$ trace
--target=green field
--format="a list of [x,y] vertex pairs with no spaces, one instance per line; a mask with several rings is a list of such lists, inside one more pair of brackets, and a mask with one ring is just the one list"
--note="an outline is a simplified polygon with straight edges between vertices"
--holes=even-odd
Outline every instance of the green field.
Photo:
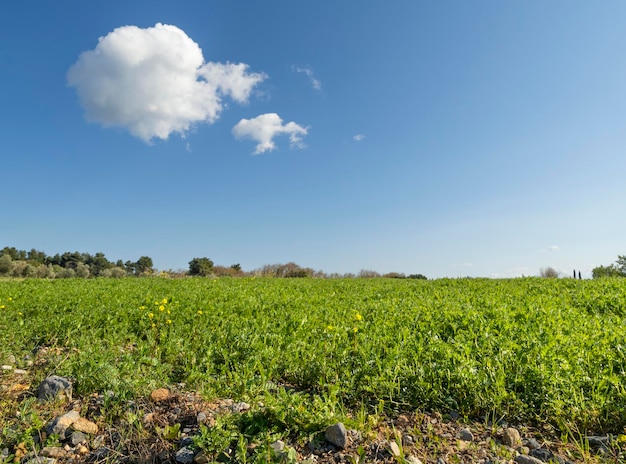
[[0,361],[14,357],[18,366],[43,347],[56,353],[47,365],[29,367],[34,383],[52,373],[73,378],[75,394],[84,395],[110,390],[125,398],[148,394],[153,388],[180,383],[209,397],[227,397],[247,401],[269,400],[288,391],[295,392],[312,415],[335,416],[354,411],[397,413],[416,410],[456,411],[467,418],[491,417],[601,432],[621,432],[626,424],[626,279],[586,281],[529,278],[508,280],[467,279],[424,281],[386,279],[204,279],[128,278],[124,279],[0,281]]

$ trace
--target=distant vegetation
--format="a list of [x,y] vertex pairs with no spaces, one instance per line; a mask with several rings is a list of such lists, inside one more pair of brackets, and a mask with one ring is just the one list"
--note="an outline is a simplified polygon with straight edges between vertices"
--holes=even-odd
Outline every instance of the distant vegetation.
[[601,266],[597,267],[592,270],[592,274],[593,278],[612,277],[626,277],[626,255],[619,255],[615,263],[607,266]]
[[157,272],[150,256],[142,256],[136,261],[124,260],[111,261],[101,251],[93,255],[76,251],[50,256],[44,252],[34,249],[28,251],[6,246],[0,252],[0,276],[36,278],[75,278],[106,277],[119,278],[129,276],[146,276],[158,274],[162,276],[173,277],[198,276],[209,277],[244,277],[249,276],[287,278],[373,278],[380,277],[402,279],[428,279],[422,274],[406,274],[393,272],[382,275],[375,271],[362,270],[357,274],[349,273],[345,274],[335,273],[328,274],[323,271],[301,266],[292,262],[281,264],[268,264],[256,269],[244,271],[239,263],[228,266],[215,265],[213,261],[206,257],[196,257],[189,261],[189,270],[165,271]]

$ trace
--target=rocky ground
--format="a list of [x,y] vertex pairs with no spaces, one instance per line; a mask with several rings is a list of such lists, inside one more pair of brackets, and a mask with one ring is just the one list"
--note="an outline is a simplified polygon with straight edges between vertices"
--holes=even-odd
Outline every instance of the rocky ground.
[[[263,416],[263,404],[251,405],[227,399],[207,400],[180,385],[173,389],[159,388],[146,398],[122,402],[124,410],[117,411],[115,424],[108,423],[107,418],[112,417],[107,408],[111,404],[119,405],[112,393],[95,393],[88,397],[75,398],[72,394],[71,381],[53,375],[34,388],[25,381],[27,372],[2,366],[0,389],[4,418],[10,409],[15,418],[5,425],[4,437],[12,432],[25,438],[28,432],[33,439],[10,444],[0,444],[0,462],[42,463],[178,463],[182,464],[235,461],[235,456],[242,461],[242,452],[251,460],[259,444],[249,444],[243,451],[233,444],[217,456],[208,455],[194,446],[194,437],[212,428],[223,416],[253,413]],[[447,414],[416,412],[395,417],[381,417],[366,430],[352,430],[339,423],[311,435],[308,439],[276,440],[267,445],[267,458],[273,462],[296,463],[403,463],[499,463],[540,464],[546,462],[626,462],[626,448],[619,437],[595,436],[563,437],[549,426],[539,429],[522,424],[492,423],[488,420],[468,421],[453,413]],[[25,432],[18,430],[20,423],[26,423],[25,410],[20,404],[28,404],[44,422]]]

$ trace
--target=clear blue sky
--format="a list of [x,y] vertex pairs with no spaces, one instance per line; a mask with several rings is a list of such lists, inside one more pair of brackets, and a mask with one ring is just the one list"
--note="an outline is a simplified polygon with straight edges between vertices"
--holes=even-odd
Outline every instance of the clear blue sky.
[[8,0],[0,3],[0,152],[1,162],[0,245],[55,253],[67,251],[103,252],[112,260],[151,256],[158,269],[186,269],[189,259],[206,256],[222,266],[239,262],[246,271],[270,263],[291,261],[328,272],[357,272],[361,269],[425,274],[429,277],[533,275],[550,265],[569,275],[574,267],[587,276],[593,266],[610,263],[626,251],[626,35],[624,2],[402,1],[386,2],[338,1],[58,1]]

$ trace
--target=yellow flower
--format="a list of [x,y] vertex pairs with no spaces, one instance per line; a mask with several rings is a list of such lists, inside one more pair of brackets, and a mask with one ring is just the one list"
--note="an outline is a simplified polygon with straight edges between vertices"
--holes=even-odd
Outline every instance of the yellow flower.
[[0,305],[0,309],[5,309],[5,305]]
[[146,307],[142,305],[142,307],[141,305],[139,309],[141,310],[145,310],[146,308]]
[[167,298],[164,298],[161,302],[161,304],[165,305],[165,304],[169,303],[168,302]]
[[197,313],[198,315],[202,315],[203,313],[203,311],[202,310],[198,310]]
[[166,321],[167,324],[171,324],[172,322],[172,320],[168,319]]
[[154,323],[152,323],[152,328],[155,328],[156,326],[156,324]]
[[357,312],[354,317],[355,320],[358,321],[362,321],[363,317],[361,314]]
[[158,305],[157,306],[160,304],[157,300],[156,302],[155,300],[154,305]]
[[329,325],[325,328],[329,331],[331,331],[335,328],[331,325]]
[[160,311],[164,311],[165,309],[166,308],[162,305],[160,305],[159,308]]
[[151,311],[148,315],[148,316],[151,320],[154,316],[154,315]]
[[13,300],[10,296],[7,301],[11,302]]
[[168,315],[172,313],[171,312],[170,310],[167,310],[167,313]]
[[358,331],[359,330],[358,327],[354,327],[353,330],[354,333],[356,334]]

